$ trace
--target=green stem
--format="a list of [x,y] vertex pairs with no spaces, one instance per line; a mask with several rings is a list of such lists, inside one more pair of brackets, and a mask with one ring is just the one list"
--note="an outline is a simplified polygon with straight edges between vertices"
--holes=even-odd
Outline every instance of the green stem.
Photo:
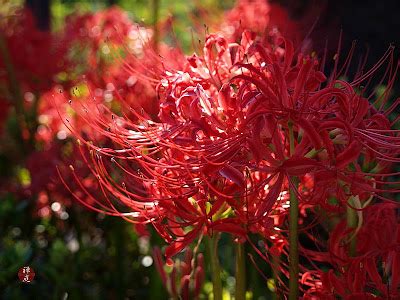
[[[290,187],[290,197],[289,220],[289,300],[297,300],[299,295],[298,277],[299,275],[299,264],[298,241],[298,228],[299,206],[298,199],[296,194],[297,184],[297,177],[293,177],[288,179],[294,184],[294,187]],[[294,136],[293,127],[293,123],[289,121],[288,125],[289,129],[289,133],[290,155],[292,156],[295,151]]]
[[213,286],[213,290],[214,300],[222,300],[222,286],[221,279],[220,274],[221,276],[221,270],[218,255],[218,241],[220,236],[218,233],[214,233],[214,234],[209,240],[210,263]]
[[236,285],[235,296],[235,300],[245,300],[246,298],[246,274],[245,261],[245,257],[244,244],[242,243],[236,243]]
[[273,288],[269,288],[272,293],[271,300],[276,300],[278,299],[277,292],[277,286],[279,281],[280,271],[279,273],[280,256],[278,255],[273,255],[272,258],[272,272]]

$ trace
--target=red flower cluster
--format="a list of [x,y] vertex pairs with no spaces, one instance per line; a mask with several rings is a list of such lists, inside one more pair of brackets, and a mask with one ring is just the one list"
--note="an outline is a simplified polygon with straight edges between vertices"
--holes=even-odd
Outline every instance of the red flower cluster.
[[[182,67],[166,68],[151,80],[151,84],[157,82],[156,91],[160,105],[157,119],[141,108],[117,112],[91,98],[78,104],[80,115],[94,133],[89,137],[67,121],[66,125],[78,137],[84,160],[97,180],[104,197],[96,199],[82,186],[71,165],[73,177],[82,188],[83,195],[73,194],[80,202],[96,211],[123,218],[132,223],[151,224],[169,245],[165,253],[168,258],[177,254],[198,238],[218,232],[228,232],[240,242],[251,241],[249,235],[257,234],[266,240],[268,255],[253,246],[267,261],[272,254],[281,262],[275,270],[283,291],[288,273],[288,213],[294,197],[299,201],[301,233],[324,250],[318,251],[301,247],[301,253],[307,262],[300,267],[304,292],[310,297],[344,297],[358,299],[376,296],[398,298],[399,241],[397,231],[399,221],[395,214],[397,206],[391,195],[398,192],[398,181],[389,179],[399,173],[391,173],[392,166],[399,161],[399,132],[396,128],[399,118],[391,119],[390,114],[398,108],[399,100],[390,100],[390,93],[397,70],[393,65],[393,48],[389,48],[380,61],[367,71],[362,64],[352,82],[343,79],[350,64],[351,54],[341,65],[336,54],[334,70],[327,76],[323,71],[323,62],[314,54],[309,55],[296,51],[291,41],[283,39],[278,31],[268,32],[269,40],[244,30],[239,43],[229,42],[222,35],[210,34],[206,39],[202,55],[191,55]],[[383,93],[368,93],[368,83],[379,68],[383,68],[387,87]],[[329,226],[327,243],[319,242],[312,234],[314,229]],[[382,241],[383,233],[378,234],[378,223],[383,215],[388,224],[380,230],[389,236]],[[140,73],[135,68],[139,60],[135,59],[132,74]],[[182,291],[190,284],[185,278]],[[306,223],[311,217],[316,217],[311,224]],[[327,264],[330,272],[321,271]],[[156,60],[157,71],[162,63]],[[130,108],[126,101],[121,100],[125,107]],[[347,221],[342,217],[347,212]]]
[[40,93],[50,88],[54,83],[55,76],[65,68],[66,62],[64,58],[67,51],[67,45],[63,44],[58,36],[39,30],[36,26],[34,18],[29,9],[22,9],[15,12],[15,16],[9,17],[2,16],[0,24],[0,103],[1,110],[0,117],[0,130],[4,121],[8,115],[8,107],[15,106],[19,114],[21,110],[32,111],[38,102],[38,97]]

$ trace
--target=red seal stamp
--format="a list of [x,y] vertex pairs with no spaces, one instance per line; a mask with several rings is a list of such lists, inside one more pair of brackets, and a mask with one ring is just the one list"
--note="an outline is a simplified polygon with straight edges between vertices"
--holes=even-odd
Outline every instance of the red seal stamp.
[[31,283],[33,280],[35,276],[35,273],[32,267],[28,266],[23,266],[25,267],[20,268],[18,273],[18,277],[21,282],[26,283]]

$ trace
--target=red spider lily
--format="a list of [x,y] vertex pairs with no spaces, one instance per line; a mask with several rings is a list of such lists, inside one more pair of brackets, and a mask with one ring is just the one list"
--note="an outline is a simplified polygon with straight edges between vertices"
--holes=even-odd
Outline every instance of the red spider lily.
[[32,14],[29,9],[22,9],[16,11],[13,16],[3,16],[0,25],[0,106],[2,107],[0,116],[1,120],[5,120],[8,115],[8,109],[14,105],[21,130],[21,135],[24,140],[33,139],[34,132],[35,121],[29,120],[28,115],[35,115],[35,110],[38,103],[40,93],[46,90],[53,85],[56,75],[64,69],[66,64],[66,59],[67,45],[60,42],[61,38],[47,31],[41,31],[36,27],[36,23]]
[[[105,205],[97,202],[106,213],[121,216],[133,222],[152,223],[161,236],[172,245],[166,251],[167,256],[175,255],[204,232],[223,231],[244,238],[249,228],[262,228],[270,213],[282,206],[281,195],[294,185],[291,178],[297,176],[301,181],[314,180],[313,188],[295,192],[302,203],[314,203],[329,208],[327,197],[336,197],[338,209],[344,209],[351,195],[361,195],[361,202],[386,190],[376,187],[377,179],[372,179],[368,172],[362,172],[357,160],[364,155],[376,165],[396,162],[398,152],[397,135],[383,114],[378,114],[368,102],[355,88],[369,77],[392,54],[391,49],[374,68],[349,83],[335,79],[342,73],[336,67],[332,78],[322,87],[326,78],[320,70],[318,61],[315,57],[300,55],[295,59],[292,43],[284,41],[276,45],[263,46],[255,40],[255,35],[245,32],[240,44],[229,44],[222,36],[210,35],[206,40],[203,57],[191,56],[182,71],[166,71],[158,86],[160,101],[159,122],[153,121],[143,112],[131,112],[139,121],[133,122],[123,117],[117,117],[106,107],[96,107],[100,114],[84,114],[84,118],[96,132],[112,140],[118,149],[96,147],[79,136],[91,151],[89,161],[107,199]],[[372,140],[361,133],[370,132],[377,122],[386,122],[387,134],[376,134]],[[114,167],[123,172],[117,176],[124,182],[118,183],[113,174]],[[294,142],[290,145],[288,135],[290,129],[294,131]],[[375,148],[384,144],[387,150],[381,155]],[[119,212],[121,203],[129,212]],[[395,142],[388,142],[391,136]]]
[[[114,136],[121,143],[126,144],[123,140],[123,135],[129,136],[139,143],[143,142],[142,146],[137,145],[127,152],[122,150],[119,155],[113,155],[113,162],[125,172],[134,178],[143,181],[143,188],[147,187],[148,191],[137,189],[135,193],[124,194],[126,190],[114,186],[103,163],[95,160],[102,159],[97,155],[92,157],[95,167],[95,172],[105,179],[104,183],[107,191],[120,198],[124,203],[137,211],[137,215],[141,221],[152,222],[161,235],[168,241],[177,240],[168,250],[167,254],[172,255],[180,251],[200,234],[205,226],[212,230],[225,231],[242,237],[245,233],[244,227],[240,226],[241,222],[232,218],[213,219],[214,216],[229,216],[234,200],[233,194],[237,189],[238,183],[242,190],[245,186],[244,174],[231,165],[218,161],[221,156],[216,150],[211,150],[215,145],[209,145],[210,149],[191,150],[185,146],[189,137],[186,133],[193,132],[192,126],[185,128],[180,125],[174,126],[171,133],[165,132],[165,125],[157,125],[151,121],[146,121],[145,126],[130,124],[120,118],[114,118],[127,129],[118,126],[107,132],[107,136]],[[217,59],[221,60],[223,55],[228,58],[226,51],[226,42],[220,38],[210,37],[205,50],[207,61],[203,62],[199,59],[195,64],[201,74],[208,77],[196,79],[204,84],[197,84],[193,89],[178,87],[188,97],[196,97],[199,104],[203,106],[212,119],[222,125],[220,121],[212,115],[215,107],[211,108],[208,97],[203,88],[207,80],[211,82],[216,79],[207,75],[207,69],[197,64],[213,64],[211,48],[216,44],[219,52]],[[140,169],[135,169],[125,164],[124,157],[128,152],[139,150],[143,158],[143,150],[138,149],[146,147],[150,146],[145,151],[153,155],[144,154],[150,159],[142,162],[138,161],[141,165]],[[223,138],[220,142],[223,147],[232,147],[226,142],[236,142],[236,147],[240,147],[240,141],[244,139],[234,131],[233,138],[225,139],[225,134],[220,134]],[[229,65],[233,63],[225,60],[227,76],[221,72],[217,75],[220,81],[228,79]],[[206,128],[199,128],[210,142],[210,132],[206,132],[209,128],[206,122],[199,120]],[[257,219],[264,217],[262,212],[255,203],[251,203],[251,210],[257,210]],[[274,193],[278,193],[284,177],[279,176]],[[207,182],[206,186],[200,187],[198,176],[202,176]],[[168,118],[168,114],[163,115],[165,106],[161,105],[160,119]],[[225,191],[217,190],[221,180],[225,181]],[[153,148],[154,140],[158,134],[160,146]],[[181,227],[191,226],[192,230],[186,235]],[[276,180],[275,175],[265,181],[262,186]],[[225,155],[233,156],[239,150],[234,148]],[[174,146],[167,140],[171,137],[179,143]],[[182,79],[169,79],[170,75],[166,79],[185,84]],[[209,202],[208,194],[215,195],[215,201]],[[98,126],[105,121],[98,120],[90,124]],[[256,201],[261,195],[254,195],[249,202]],[[273,203],[273,196],[270,196],[267,207]],[[198,161],[201,152],[208,155]],[[209,85],[211,90],[218,92],[215,86]],[[182,118],[186,117],[182,106]],[[246,209],[241,205],[237,205],[241,210]],[[177,221],[176,216],[186,221]],[[138,115],[139,119],[144,121],[143,117]],[[149,196],[155,199],[149,202]],[[211,181],[206,178],[212,176]],[[179,201],[170,201],[175,198]],[[169,229],[165,230],[166,223]],[[169,92],[167,87],[164,92]],[[163,144],[170,145],[166,148]],[[233,184],[228,184],[231,179]],[[131,200],[132,197],[139,201]]]

